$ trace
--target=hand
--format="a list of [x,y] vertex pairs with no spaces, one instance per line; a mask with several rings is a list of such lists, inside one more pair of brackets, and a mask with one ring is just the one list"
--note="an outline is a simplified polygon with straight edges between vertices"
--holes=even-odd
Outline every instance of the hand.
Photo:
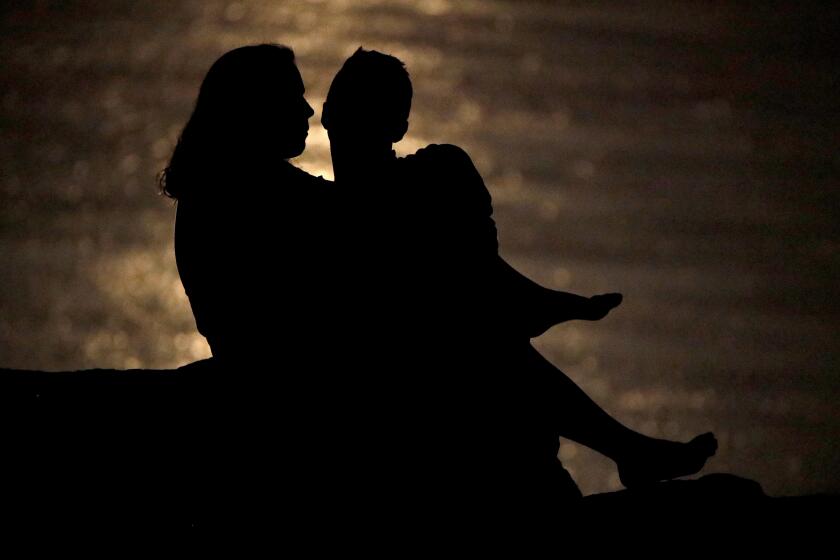
[[623,297],[621,293],[608,293],[590,297],[587,305],[585,307],[581,319],[595,321],[603,318],[614,308],[621,304]]

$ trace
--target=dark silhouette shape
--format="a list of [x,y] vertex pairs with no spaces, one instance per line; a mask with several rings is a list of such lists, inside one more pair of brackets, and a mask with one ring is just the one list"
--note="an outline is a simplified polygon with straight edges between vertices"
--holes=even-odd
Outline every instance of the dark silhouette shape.
[[315,217],[329,183],[305,173],[286,161],[303,151],[312,109],[304,97],[304,86],[290,49],[272,44],[242,47],[228,52],[213,64],[201,86],[195,109],[186,125],[160,183],[164,193],[178,200],[175,241],[176,262],[200,332],[207,338],[215,357],[240,364],[257,361],[262,354],[276,352],[275,344],[282,339],[286,351],[312,332],[306,325],[310,310],[295,307],[295,292],[312,289],[309,281],[316,277],[308,268],[319,252],[317,240],[323,230]]
[[[394,517],[392,527],[380,522],[370,534],[369,499],[344,507],[306,481],[321,475],[290,477],[285,469],[271,471],[240,467],[250,478],[190,456],[206,442],[201,426],[224,437],[227,402],[249,401],[245,391],[236,391],[229,375],[212,358],[173,370],[99,370],[52,372],[0,369],[0,417],[3,421],[4,452],[0,472],[3,494],[0,511],[7,532],[19,528],[43,531],[78,529],[88,532],[113,530],[143,534],[164,529],[196,530],[203,534],[213,528],[255,530],[284,538],[284,544],[299,543],[346,550],[348,543],[413,545],[452,544],[452,537],[469,538],[469,519],[463,519],[457,534],[441,535],[437,519],[451,507],[448,501],[431,510],[416,512],[425,522],[410,528],[407,516],[397,517],[392,509],[379,516]],[[672,481],[635,489],[587,496],[559,516],[563,524],[537,528],[554,537],[579,528],[585,530],[611,528],[627,531],[673,530],[679,535],[701,528],[722,530],[728,546],[733,540],[755,546],[784,543],[802,545],[823,539],[831,525],[839,496],[766,497],[756,482],[717,473],[692,481]],[[395,488],[395,504],[409,510],[417,504],[399,501],[407,496]],[[217,457],[238,449],[218,441]],[[489,525],[476,537],[497,537]],[[303,491],[311,501],[287,499]],[[264,481],[277,480],[282,492]],[[483,542],[468,542],[471,547],[481,547]],[[517,535],[507,526],[507,535]],[[195,417],[204,408],[204,417]]]
[[202,85],[194,111],[183,132],[162,180],[163,191],[176,198],[175,259],[200,332],[208,339],[214,358],[219,383],[201,395],[196,436],[200,469],[213,479],[212,499],[196,500],[204,524],[252,523],[275,518],[279,511],[305,510],[322,494],[315,481],[326,489],[330,480],[327,442],[334,429],[330,391],[318,389],[329,370],[320,356],[327,298],[323,298],[330,221],[326,198],[332,185],[295,167],[287,161],[303,151],[312,110],[304,97],[304,86],[290,49],[272,44],[238,48],[224,55],[211,67]]
[[[414,325],[393,337],[380,338],[381,345],[399,347],[400,338],[426,340],[423,357],[414,364],[431,394],[448,392],[448,416],[436,435],[453,435],[452,450],[470,468],[475,500],[490,487],[504,510],[512,504],[541,505],[549,512],[553,501],[581,496],[571,484],[558,484],[557,453],[558,435],[574,440],[614,458],[625,485],[636,486],[695,473],[717,449],[713,435],[705,434],[686,444],[653,439],[624,427],[589,399],[571,380],[540,356],[527,341],[552,325],[571,319],[599,319],[621,302],[621,295],[609,294],[587,298],[544,288],[523,277],[499,257],[490,196],[468,155],[455,146],[431,146],[403,159],[396,158],[391,146],[406,133],[411,96],[410,80],[401,62],[391,56],[359,49],[345,64],[332,82],[321,119],[329,134],[336,181],[347,206],[362,215],[366,230],[361,245],[370,249],[363,269],[375,270],[376,284],[358,287],[365,301],[379,302],[377,323],[393,334],[409,317]],[[443,380],[428,374],[443,364],[453,372]],[[406,364],[405,357],[390,355],[387,364]],[[440,452],[440,439],[433,439],[428,453]],[[408,292],[412,302],[400,297]]]
[[3,470],[7,480],[17,480],[20,491],[5,507],[30,510],[35,522],[77,523],[94,525],[231,527],[278,523],[290,515],[312,518],[332,469],[325,443],[335,428],[327,416],[329,395],[315,390],[324,373],[316,354],[316,334],[324,322],[319,301],[308,296],[319,293],[325,235],[323,203],[331,184],[302,172],[286,161],[303,150],[312,108],[305,102],[303,84],[290,49],[273,44],[238,48],[220,57],[205,77],[194,109],[161,180],[162,191],[177,200],[175,251],[178,268],[199,329],[211,345],[214,359],[172,372],[90,372],[5,378],[3,399],[12,418],[23,425],[13,446],[18,459]]
[[[345,65],[331,88],[323,123],[329,130],[340,189],[300,171],[286,161],[302,151],[311,112],[291,49],[262,44],[231,51],[218,60],[205,78],[194,112],[160,181],[164,192],[177,200],[176,253],[179,270],[200,331],[209,340],[215,358],[168,372],[89,372],[42,374],[3,372],[5,412],[27,426],[10,445],[19,460],[2,472],[21,486],[6,507],[24,509],[42,524],[48,508],[55,521],[123,525],[231,526],[284,524],[286,533],[375,526],[379,532],[405,534],[406,526],[433,516],[436,536],[466,524],[484,533],[512,521],[550,520],[559,500],[581,495],[556,458],[558,433],[615,457],[625,484],[638,485],[699,469],[714,443],[706,436],[687,444],[655,441],[630,431],[608,416],[526,342],[555,323],[572,319],[598,320],[621,302],[617,293],[587,298],[542,288],[516,272],[499,257],[490,197],[468,156],[455,146],[433,146],[399,161],[390,148],[406,131],[412,86],[399,60],[361,51]],[[350,326],[334,336],[328,328],[336,322]],[[62,476],[49,470],[60,463]]]

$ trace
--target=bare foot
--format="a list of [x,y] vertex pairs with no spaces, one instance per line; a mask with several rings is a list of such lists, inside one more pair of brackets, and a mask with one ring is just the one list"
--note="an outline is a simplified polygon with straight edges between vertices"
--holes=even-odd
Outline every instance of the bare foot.
[[696,437],[688,443],[675,442],[651,438],[647,438],[633,448],[633,452],[616,461],[620,479],[623,485],[628,488],[694,474],[702,469],[707,459],[714,455],[717,449],[717,441],[712,433],[706,433]]

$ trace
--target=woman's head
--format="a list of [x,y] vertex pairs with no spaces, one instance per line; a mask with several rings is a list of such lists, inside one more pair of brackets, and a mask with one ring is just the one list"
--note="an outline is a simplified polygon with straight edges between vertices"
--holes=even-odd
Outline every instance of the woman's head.
[[238,48],[225,54],[214,63],[203,80],[194,110],[182,133],[168,166],[161,175],[161,188],[168,196],[179,198],[205,183],[208,178],[227,179],[237,175],[299,155],[303,151],[308,130],[308,120],[314,112],[304,98],[304,85],[295,64],[293,51],[285,46],[263,44]]

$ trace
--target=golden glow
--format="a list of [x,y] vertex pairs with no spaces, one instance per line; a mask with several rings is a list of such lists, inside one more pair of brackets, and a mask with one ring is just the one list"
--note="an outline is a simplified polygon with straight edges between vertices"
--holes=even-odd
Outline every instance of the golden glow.
[[88,335],[83,344],[85,358],[94,363],[129,369],[149,366],[150,361],[157,367],[175,367],[210,356],[209,349],[204,339],[195,329],[189,305],[175,267],[171,247],[166,246],[130,250],[114,253],[100,259],[92,268],[90,273],[102,296],[108,298],[113,309],[118,311],[110,320],[111,327],[97,330]]

